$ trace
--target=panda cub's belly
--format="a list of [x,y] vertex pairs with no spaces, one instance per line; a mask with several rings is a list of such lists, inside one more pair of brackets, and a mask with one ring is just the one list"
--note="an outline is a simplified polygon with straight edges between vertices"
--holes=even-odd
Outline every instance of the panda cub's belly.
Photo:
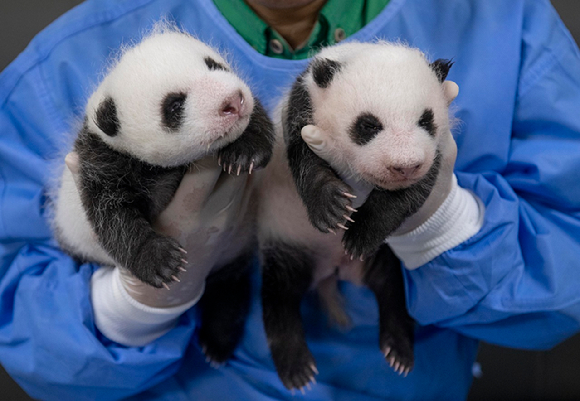
[[274,242],[278,241],[295,245],[307,251],[313,259],[314,264],[312,288],[317,287],[319,283],[329,276],[338,275],[338,278],[362,285],[361,279],[363,263],[359,259],[352,260],[345,253],[342,243],[342,232],[338,230],[336,235],[331,233],[323,233],[313,227],[309,221],[305,206],[298,194],[289,169],[285,154],[285,149],[281,144],[283,138],[279,138],[271,162],[266,168],[259,186],[259,193],[258,228],[260,243]]

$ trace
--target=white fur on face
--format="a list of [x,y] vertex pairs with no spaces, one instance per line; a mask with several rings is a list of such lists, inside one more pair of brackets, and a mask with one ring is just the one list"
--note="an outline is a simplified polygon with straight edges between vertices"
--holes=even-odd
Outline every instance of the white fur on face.
[[[246,84],[235,75],[226,61],[216,52],[201,42],[186,34],[173,31],[152,34],[136,46],[125,52],[90,99],[87,108],[88,120],[92,131],[100,133],[102,138],[113,148],[130,154],[146,162],[167,167],[188,163],[219,149],[238,138],[247,126],[254,102],[250,91]],[[116,106],[120,127],[118,135],[111,137],[101,133],[93,119],[100,102],[108,96],[112,98]],[[183,93],[187,95],[184,108],[183,123],[177,130],[171,130],[162,124],[162,102],[169,93]],[[226,102],[241,95],[244,101],[239,115],[219,115]],[[229,71],[209,69],[204,60],[207,56],[226,67]]]
[[[374,44],[346,44],[323,50],[318,57],[331,59],[341,64],[340,70],[335,74],[328,88],[320,88],[313,82],[311,74],[305,81],[311,95],[314,113],[314,124],[332,136],[333,154],[341,155],[336,167],[342,174],[364,180],[386,189],[395,189],[409,186],[421,179],[429,170],[434,160],[442,132],[449,129],[447,103],[443,88],[421,51],[400,45],[381,42]],[[359,145],[352,141],[349,131],[358,117],[364,113],[370,113],[378,118],[384,128],[368,143]],[[431,109],[435,117],[436,133],[433,138],[417,124],[426,109]],[[393,168],[405,168],[419,166],[412,178],[407,179],[393,173]]]

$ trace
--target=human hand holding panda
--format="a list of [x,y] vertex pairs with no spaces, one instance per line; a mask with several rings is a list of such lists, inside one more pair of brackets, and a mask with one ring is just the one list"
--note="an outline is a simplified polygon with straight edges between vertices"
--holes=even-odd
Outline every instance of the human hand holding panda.
[[[259,101],[253,97],[247,85],[234,74],[224,59],[212,49],[188,35],[173,29],[161,29],[126,51],[106,76],[88,102],[85,120],[67,160],[54,206],[55,233],[63,249],[80,259],[117,267],[98,269],[92,280],[92,297],[96,324],[109,338],[127,345],[143,345],[169,329],[177,316],[199,300],[202,312],[199,339],[208,360],[219,364],[229,357],[241,335],[249,300],[248,276],[254,242],[252,206],[253,171],[266,166],[272,154],[273,126]],[[155,314],[156,324],[137,322],[133,331],[126,320],[144,311],[148,318]],[[218,302],[224,291],[229,292],[228,302]]]
[[[82,205],[98,243],[86,241],[87,237],[74,232],[78,225],[69,224],[68,196],[58,196],[55,217],[58,237],[65,248],[85,259],[115,263],[127,269],[141,281],[158,288],[175,281],[184,266],[186,255],[176,239],[157,233],[150,224],[167,207],[188,168],[195,168],[195,162],[208,155],[217,154],[219,162],[227,173],[251,173],[253,169],[261,168],[270,160],[272,144],[272,125],[259,101],[253,97],[248,87],[233,73],[222,58],[207,46],[187,35],[174,31],[151,36],[125,52],[88,101],[85,120],[73,147],[79,159],[79,189]],[[70,175],[65,169],[61,193],[70,194]]]
[[430,63],[421,51],[398,44],[379,42],[342,44],[323,49],[297,79],[280,107],[282,123],[277,133],[284,141],[278,140],[272,161],[266,168],[259,198],[258,218],[260,253],[262,260],[262,301],[264,325],[273,360],[281,380],[288,389],[300,389],[312,382],[317,373],[316,362],[307,345],[300,310],[301,299],[308,290],[318,288],[319,298],[332,319],[342,323],[349,320],[342,308],[336,281],[345,280],[369,287],[377,301],[379,316],[379,350],[398,374],[408,374],[414,367],[414,322],[407,312],[401,263],[384,240],[422,207],[432,208],[446,196],[455,159],[454,142],[450,134],[448,105],[455,96],[453,84],[443,84],[451,63],[443,60]]
[[[458,85],[451,81],[445,81],[452,63],[441,59],[429,64],[434,73],[432,77],[422,77],[424,87],[443,95],[438,99],[425,99],[424,93],[403,93],[399,88],[399,100],[418,98],[418,102],[425,103],[422,114],[402,116],[400,111],[417,114],[419,110],[404,110],[405,105],[382,103],[382,111],[387,110],[393,115],[387,116],[361,110],[348,127],[349,132],[340,132],[346,121],[337,121],[334,126],[323,128],[312,124],[304,125],[300,130],[300,137],[313,153],[328,164],[319,169],[314,169],[310,174],[323,174],[325,181],[324,190],[318,191],[303,184],[302,197],[307,207],[311,223],[322,232],[333,232],[340,229],[346,230],[342,238],[346,251],[353,257],[367,257],[377,250],[388,236],[405,234],[414,230],[426,221],[439,207],[450,193],[453,182],[453,170],[457,153],[457,147],[449,128],[446,108],[458,94]],[[333,60],[316,60],[312,65],[312,77],[316,86],[310,92],[319,97],[317,103],[333,96],[330,89],[324,90],[330,85],[334,74],[340,74],[341,64]],[[336,115],[350,113],[348,101],[343,112],[337,111]],[[434,76],[439,81],[441,88],[432,87]],[[295,114],[308,115],[302,110],[291,110]],[[373,88],[368,88],[367,98],[372,98]],[[339,88],[343,96],[349,89]],[[440,115],[436,120],[434,110]],[[398,112],[395,119],[390,118]]]
[[[272,161],[267,167],[259,198],[258,219],[260,253],[262,260],[262,301],[264,326],[273,361],[279,376],[286,388],[304,390],[318,373],[315,357],[309,350],[301,318],[300,303],[307,291],[316,288],[321,302],[332,319],[340,323],[348,321],[337,287],[337,280],[347,280],[359,285],[365,285],[374,293],[378,308],[379,349],[393,369],[400,374],[408,374],[414,367],[414,322],[407,311],[401,259],[407,268],[416,268],[468,238],[461,219],[467,217],[467,226],[474,226],[472,219],[480,215],[475,197],[458,187],[453,171],[457,150],[451,131],[450,104],[458,93],[457,84],[445,81],[452,62],[440,59],[430,63],[420,50],[397,44],[380,41],[376,43],[347,43],[323,49],[296,80],[280,107],[282,124],[277,134],[285,139],[277,142]],[[418,229],[429,235],[416,236]]]

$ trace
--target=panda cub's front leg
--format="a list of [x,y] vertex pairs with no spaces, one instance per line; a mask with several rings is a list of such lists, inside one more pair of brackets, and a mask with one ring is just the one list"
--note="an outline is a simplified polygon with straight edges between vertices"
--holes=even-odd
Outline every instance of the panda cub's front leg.
[[91,146],[75,146],[81,160],[79,172],[80,195],[89,220],[102,247],[121,266],[127,269],[139,280],[158,288],[176,280],[185,263],[185,254],[179,243],[174,239],[156,232],[151,225],[152,220],[165,208],[172,198],[185,172],[184,168],[166,169],[147,165],[135,159],[111,150],[93,135],[84,131],[78,138],[85,144],[92,140]]
[[343,244],[347,252],[354,258],[367,257],[373,254],[381,245],[387,237],[391,233],[402,224],[408,213],[405,209],[408,205],[404,201],[405,198],[401,192],[395,192],[378,189],[374,189],[370,194],[365,202],[350,218],[355,222],[349,222],[343,236]]
[[178,242],[172,238],[158,233],[153,230],[150,224],[138,210],[129,205],[115,204],[108,203],[105,194],[94,199],[94,204],[87,209],[89,218],[94,224],[95,231],[104,249],[123,267],[127,269],[138,279],[152,286],[159,288],[175,280],[178,275],[183,268],[185,255]]
[[348,222],[346,231],[343,236],[343,243],[346,250],[352,257],[368,257],[377,251],[386,238],[394,232],[408,217],[417,212],[424,203],[431,192],[437,178],[442,156],[438,154],[430,170],[421,181],[409,187],[396,190],[388,190],[377,188],[372,191],[365,202],[350,218],[355,222]]
[[335,233],[338,228],[347,228],[343,225],[349,218],[350,213],[356,211],[351,205],[352,189],[340,179],[327,163],[317,156],[303,143],[289,144],[288,149],[289,164],[292,171],[298,191],[307,211],[309,220],[315,228],[324,233]]
[[257,98],[254,98],[254,107],[248,125],[240,137],[230,144],[221,149],[218,154],[220,164],[225,172],[238,174],[243,173],[251,173],[255,169],[263,168],[267,165],[272,155],[274,139],[274,132],[273,125],[265,110]]
[[340,228],[347,219],[348,215],[355,210],[351,207],[352,189],[340,179],[329,163],[322,159],[311,150],[302,137],[303,128],[314,124],[312,112],[312,100],[304,82],[308,69],[294,83],[285,107],[282,126],[287,147],[287,159],[295,185],[306,209],[309,220],[314,227],[324,233],[336,233],[336,229]]

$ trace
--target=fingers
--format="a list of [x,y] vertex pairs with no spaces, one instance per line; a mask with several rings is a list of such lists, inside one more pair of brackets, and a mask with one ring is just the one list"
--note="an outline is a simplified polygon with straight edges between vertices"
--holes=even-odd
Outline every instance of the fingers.
[[442,143],[440,148],[442,153],[442,167],[441,165],[442,170],[453,170],[455,163],[457,155],[457,146],[455,141],[450,131],[448,131],[442,139]]
[[208,196],[208,203],[223,204],[223,199],[227,199],[228,205],[235,198],[240,197],[251,180],[251,178],[248,174],[237,176],[224,173],[219,178],[212,193]]
[[197,212],[202,208],[213,191],[222,172],[214,156],[208,156],[193,163],[183,177],[181,182],[172,200],[162,214],[171,213]]
[[[202,245],[208,241],[208,234],[211,230],[214,241],[227,226],[236,227],[245,215],[245,210],[248,206],[248,200],[251,193],[251,184],[252,176],[247,175],[233,176],[221,171],[218,165],[217,174],[214,168],[188,173],[184,176],[180,185],[171,201],[155,220],[153,224],[156,230],[179,240],[189,252],[192,245],[197,244],[201,246],[201,250],[205,249]],[[199,261],[200,255],[196,254],[195,258]]]
[[195,162],[184,176],[172,200],[167,209],[172,208],[174,204],[181,208],[185,208],[190,212],[198,212],[208,204],[217,198],[228,199],[228,201],[238,193],[242,191],[247,184],[248,179],[247,175],[235,176],[237,175],[230,176],[219,166],[215,157],[211,156]]

